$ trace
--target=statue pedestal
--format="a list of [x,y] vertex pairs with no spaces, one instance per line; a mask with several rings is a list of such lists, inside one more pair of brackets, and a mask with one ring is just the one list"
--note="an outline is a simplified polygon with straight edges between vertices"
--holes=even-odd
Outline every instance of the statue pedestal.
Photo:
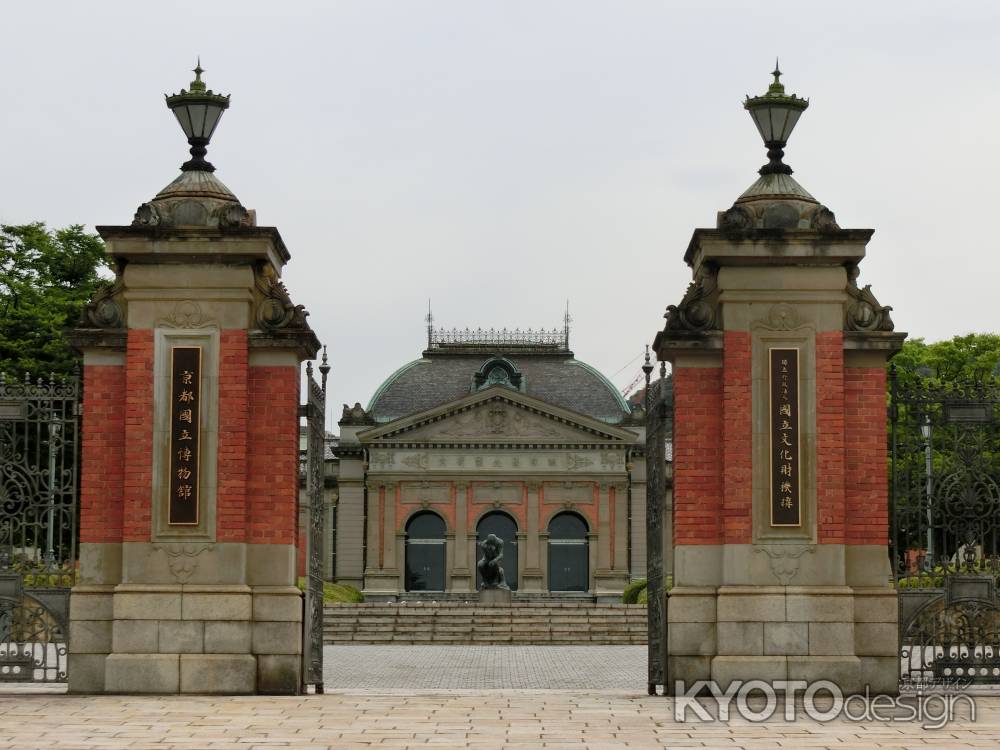
[[488,606],[509,606],[512,601],[512,592],[508,589],[481,589],[479,592],[479,603]]

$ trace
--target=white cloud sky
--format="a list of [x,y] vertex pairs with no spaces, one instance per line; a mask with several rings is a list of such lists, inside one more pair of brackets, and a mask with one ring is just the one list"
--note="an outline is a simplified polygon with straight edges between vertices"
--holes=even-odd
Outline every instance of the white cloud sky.
[[[611,376],[638,354],[661,326],[663,309],[680,298],[691,276],[682,259],[692,230],[713,221],[753,181],[766,155],[741,99],[765,90],[777,54],[788,90],[812,99],[785,153],[801,184],[836,213],[840,226],[876,228],[861,275],[883,303],[893,305],[897,329],[934,340],[970,331],[996,330],[1000,248],[990,222],[998,209],[1000,162],[1000,4],[994,2],[680,3],[627,0],[204,2],[24,2],[5,5],[0,50],[0,222],[129,224],[134,209],[174,178],[188,148],[161,97],[187,86],[198,53],[210,88],[233,95],[208,153],[218,175],[265,224],[278,226],[293,256],[284,280],[331,354],[331,420],[344,402],[366,402],[383,378],[423,349],[427,298],[441,326],[559,327],[567,297],[575,320],[571,341],[577,356]],[[623,387],[638,372],[638,360],[613,377]]]

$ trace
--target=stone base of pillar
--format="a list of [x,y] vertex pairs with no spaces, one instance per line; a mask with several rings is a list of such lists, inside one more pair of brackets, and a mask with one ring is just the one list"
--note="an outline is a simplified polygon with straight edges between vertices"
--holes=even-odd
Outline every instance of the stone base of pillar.
[[611,570],[597,570],[594,576],[595,595],[599,603],[607,603],[620,602],[623,591],[628,582],[627,572]]
[[509,606],[512,601],[512,592],[508,589],[481,589],[478,593],[479,603],[485,606]]
[[521,584],[519,590],[525,593],[540,593],[544,591],[543,585],[544,581],[543,572],[537,568],[528,568],[523,571],[521,575]]
[[397,570],[383,569],[379,570],[370,570],[365,572],[363,592],[367,600],[368,596],[377,597],[395,596],[402,593],[400,585],[400,574]]
[[887,587],[811,586],[727,586],[719,587],[679,587],[672,590],[667,604],[670,681],[716,680],[724,691],[733,680],[831,680],[847,694],[864,691],[866,684],[874,692],[894,694],[898,691],[896,591]]
[[455,569],[450,577],[450,591],[455,592],[470,592],[474,591],[474,579],[467,568],[463,569]]
[[78,586],[71,597],[71,621],[74,634],[68,690],[73,693],[298,694],[301,686],[302,638],[302,594],[297,588],[284,586],[123,584],[116,586]]

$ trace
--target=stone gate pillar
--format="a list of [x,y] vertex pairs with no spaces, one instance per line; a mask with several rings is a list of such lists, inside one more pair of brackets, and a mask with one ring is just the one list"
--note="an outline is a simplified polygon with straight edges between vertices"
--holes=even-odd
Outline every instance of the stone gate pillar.
[[873,690],[895,691],[898,682],[895,592],[890,583],[886,438],[886,361],[899,349],[906,334],[894,333],[888,307],[880,306],[868,286],[857,286],[858,268],[874,230],[840,228],[833,215],[798,184],[780,158],[788,133],[807,102],[785,93],[777,72],[767,95],[746,102],[770,150],[771,163],[761,169],[761,177],[719,218],[714,229],[696,229],[684,257],[695,278],[680,303],[667,309],[666,325],[653,344],[660,358],[672,363],[674,388],[674,585],[668,604],[670,680],[714,679],[726,686],[733,680],[832,680],[849,692],[871,683]]
[[194,157],[174,181],[138,209],[131,225],[97,227],[117,268],[114,284],[91,301],[71,339],[85,357],[80,528],[80,577],[71,597],[70,691],[93,693],[297,693],[301,687],[302,601],[296,585],[300,361],[315,356],[318,344],[301,307],[292,304],[279,276],[290,256],[275,227],[261,227],[204,160],[205,147],[228,99],[205,90],[199,67],[190,91],[167,99],[188,135]]

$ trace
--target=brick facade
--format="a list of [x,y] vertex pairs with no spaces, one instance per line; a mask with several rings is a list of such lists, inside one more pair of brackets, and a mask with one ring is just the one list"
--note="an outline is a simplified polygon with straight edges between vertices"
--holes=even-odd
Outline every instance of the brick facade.
[[248,363],[247,332],[241,329],[223,330],[220,336],[220,360],[218,383],[219,413],[218,436],[216,535],[219,542],[242,542],[246,540],[247,509],[248,383]]
[[83,372],[84,383],[82,425],[82,455],[80,481],[80,543],[121,543],[123,534],[124,452],[125,445],[124,436],[126,407],[123,397],[126,381],[126,368],[122,365],[86,365]]
[[674,514],[673,537],[675,545],[708,544],[721,544],[724,538],[723,515],[723,368],[694,368],[678,367],[673,370],[674,396]]
[[[817,536],[819,543],[843,544],[845,540],[845,467],[844,453],[845,425],[843,333],[838,331],[816,333],[816,432]],[[852,432],[856,427],[852,419],[850,423]]]
[[153,437],[154,332],[150,329],[130,329],[128,333],[126,361],[124,445],[123,542],[149,542],[151,538]]
[[249,368],[249,395],[250,399],[247,456],[247,498],[250,514],[248,543],[295,544],[298,536],[299,450],[298,406],[299,402],[299,369],[285,366],[254,366]]
[[723,539],[726,544],[749,544],[752,540],[752,420],[751,341],[749,332],[725,331],[724,338],[723,378],[723,411],[724,415],[722,432],[723,460]]
[[844,378],[845,417],[849,426],[846,435],[846,473],[850,480],[846,492],[846,542],[850,544],[886,544],[888,540],[888,481],[886,371],[884,367],[846,367]]

